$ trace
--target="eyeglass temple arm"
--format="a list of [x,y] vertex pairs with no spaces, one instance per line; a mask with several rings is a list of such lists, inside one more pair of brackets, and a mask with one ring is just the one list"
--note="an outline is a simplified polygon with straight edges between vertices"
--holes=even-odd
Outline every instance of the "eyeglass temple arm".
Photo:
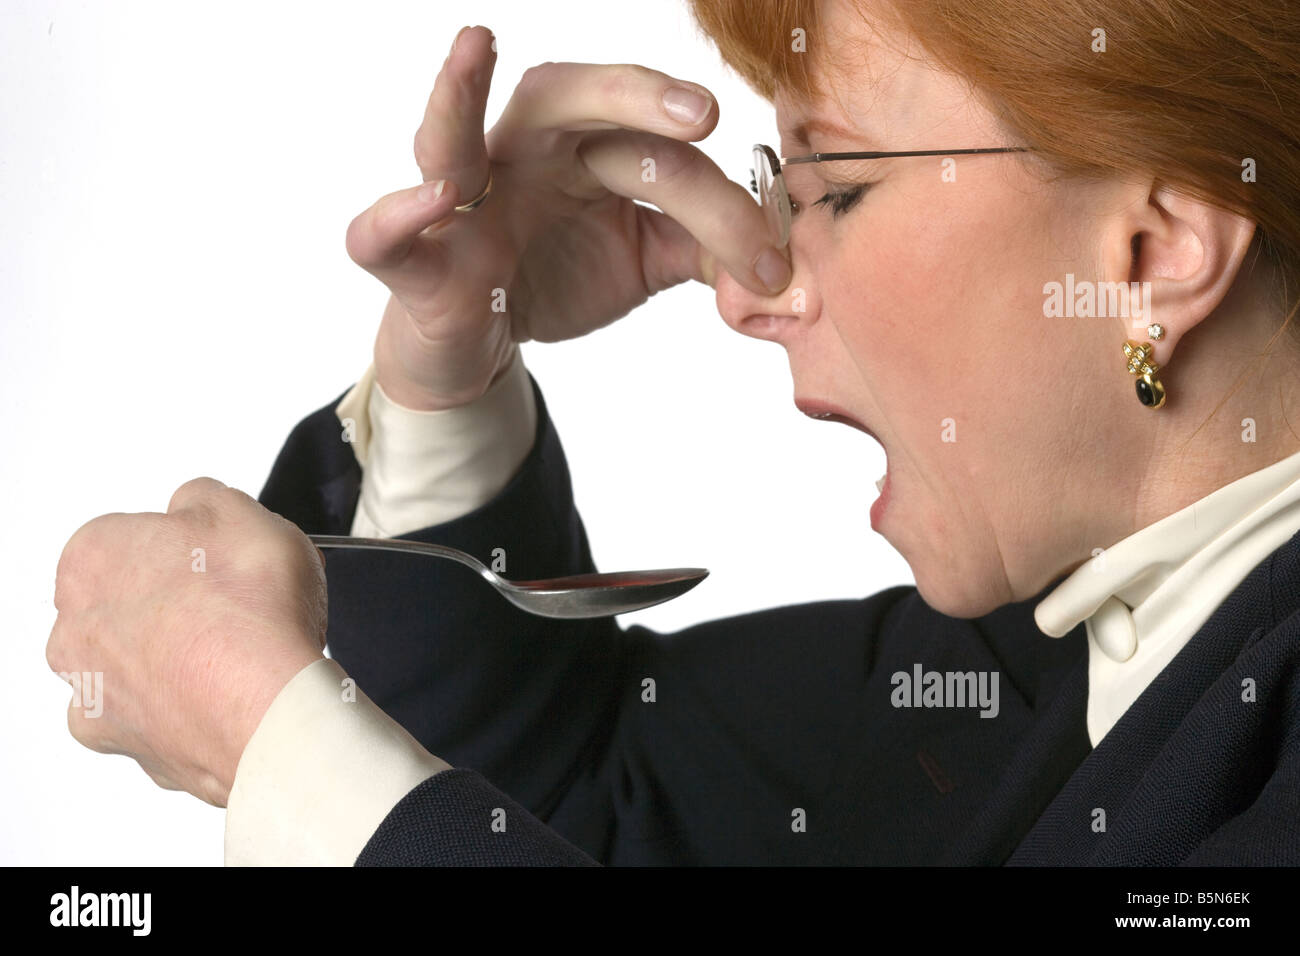
[[784,165],[810,163],[832,160],[871,159],[913,156],[940,156],[1031,151],[1032,147],[1002,147],[943,150],[889,151],[816,153],[803,156],[789,157],[780,157],[779,162]]

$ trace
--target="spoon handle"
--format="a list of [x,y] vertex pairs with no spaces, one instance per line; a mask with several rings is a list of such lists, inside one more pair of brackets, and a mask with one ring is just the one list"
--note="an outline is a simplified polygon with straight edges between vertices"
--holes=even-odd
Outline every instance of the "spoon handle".
[[477,559],[465,552],[443,545],[399,539],[388,539],[312,534],[308,538],[320,548],[345,548],[379,550],[403,553],[412,553],[447,558],[458,562],[486,576],[489,570]]

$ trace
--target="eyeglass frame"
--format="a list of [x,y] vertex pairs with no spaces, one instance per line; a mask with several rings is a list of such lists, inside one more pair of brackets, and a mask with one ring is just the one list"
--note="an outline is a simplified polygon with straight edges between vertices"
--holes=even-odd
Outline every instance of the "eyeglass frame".
[[[891,158],[915,156],[943,156],[1033,151],[1033,146],[974,148],[946,150],[821,152],[792,157],[779,157],[772,148],[764,144],[754,144],[752,153],[755,157],[761,152],[767,164],[773,188],[779,188],[778,224],[778,248],[784,248],[788,243],[793,218],[800,210],[798,203],[790,196],[786,188],[782,171],[785,166],[841,160],[857,160]],[[758,190],[757,169],[751,167],[751,190],[758,196],[761,207],[767,207],[763,193]]]

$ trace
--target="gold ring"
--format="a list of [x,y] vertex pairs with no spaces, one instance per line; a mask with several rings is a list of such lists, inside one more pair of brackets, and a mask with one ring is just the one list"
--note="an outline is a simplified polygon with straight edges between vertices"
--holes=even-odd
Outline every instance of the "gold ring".
[[474,198],[468,202],[454,207],[456,212],[468,212],[473,210],[479,206],[487,197],[491,189],[493,180],[491,169],[489,166],[489,173],[487,183],[479,194]]

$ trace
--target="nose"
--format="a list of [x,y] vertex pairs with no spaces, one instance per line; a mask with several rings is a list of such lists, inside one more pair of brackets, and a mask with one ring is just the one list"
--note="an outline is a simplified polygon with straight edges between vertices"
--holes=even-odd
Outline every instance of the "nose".
[[739,333],[784,345],[802,329],[816,322],[820,309],[820,300],[795,245],[790,243],[792,276],[785,289],[768,297],[750,291],[724,270],[719,268],[715,282],[717,309],[727,325]]

